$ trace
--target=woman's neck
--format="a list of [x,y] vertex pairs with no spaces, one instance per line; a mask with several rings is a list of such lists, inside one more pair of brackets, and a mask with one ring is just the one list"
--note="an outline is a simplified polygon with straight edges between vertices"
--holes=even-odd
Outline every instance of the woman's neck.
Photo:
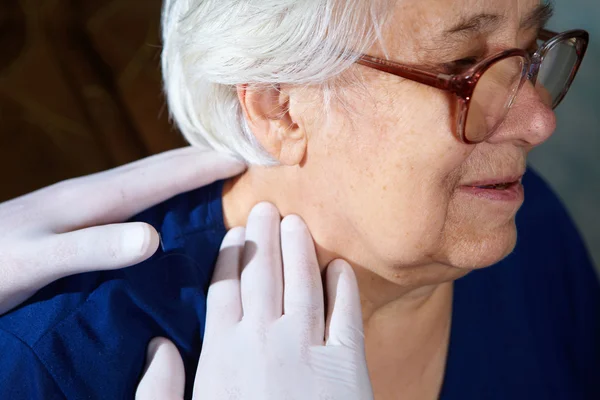
[[[224,222],[227,229],[237,226],[245,226],[249,214],[253,206],[262,201],[268,201],[277,206],[282,215],[296,214],[304,218],[315,240],[318,261],[322,271],[333,259],[342,258],[351,263],[357,277],[361,298],[365,327],[369,325],[371,320],[380,322],[391,316],[396,320],[400,314],[411,318],[420,313],[430,314],[444,307],[439,298],[452,298],[448,294],[448,290],[444,290],[455,277],[456,272],[443,265],[405,268],[398,266],[393,269],[406,276],[400,280],[407,284],[399,285],[373,272],[373,268],[353,263],[345,257],[344,251],[332,251],[318,238],[326,237],[335,239],[337,248],[352,248],[357,246],[352,241],[352,236],[338,231],[338,226],[330,221],[323,223],[330,214],[325,210],[319,210],[318,202],[308,193],[299,192],[293,178],[278,175],[275,169],[252,167],[245,173],[225,183],[223,193],[223,212]],[[424,276],[423,270],[428,271]]]
[[452,296],[453,287],[452,282],[438,285],[419,309],[410,308],[405,310],[406,303],[399,302],[394,306],[390,305],[383,313],[381,309],[373,315],[365,326],[365,343],[367,362],[376,400],[398,399],[398,393],[402,393],[403,399],[434,399],[439,398],[444,378],[451,336]]
[[[367,361],[377,399],[397,398],[397,393],[406,393],[408,398],[437,398],[443,378],[449,340],[452,303],[452,282],[456,277],[456,270],[443,265],[411,266],[396,266],[377,269],[351,262],[358,281],[363,315]],[[245,226],[249,214],[253,206],[262,201],[267,201],[276,205],[282,215],[297,214],[305,220],[314,238],[319,264],[322,270],[335,258],[345,258],[344,249],[361,244],[351,242],[356,237],[335,222],[325,207],[319,208],[318,193],[308,193],[299,189],[294,181],[281,176],[276,179],[264,170],[254,174],[251,169],[248,173],[226,182],[223,195],[223,213],[226,227]],[[374,270],[395,271],[391,280],[377,274]],[[334,244],[338,251],[330,251],[331,246],[322,243]]]

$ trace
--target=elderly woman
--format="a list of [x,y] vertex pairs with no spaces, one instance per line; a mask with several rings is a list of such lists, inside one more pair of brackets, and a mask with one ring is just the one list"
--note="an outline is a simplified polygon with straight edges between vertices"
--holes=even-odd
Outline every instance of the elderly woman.
[[[591,266],[566,217],[544,222],[544,210],[531,210],[523,233],[528,247],[518,249],[511,261],[486,270],[513,252],[517,236],[515,217],[524,200],[523,178],[545,196],[548,192],[535,175],[525,175],[527,153],[550,137],[555,127],[554,108],[561,102],[573,80],[586,49],[588,37],[584,30],[556,34],[543,29],[552,9],[536,0],[306,1],[169,0],[165,4],[163,68],[168,99],[175,122],[192,144],[207,145],[252,164],[242,176],[178,196],[135,217],[152,225],[161,233],[162,249],[144,265],[115,273],[80,275],[48,286],[22,307],[4,317],[0,327],[15,338],[11,348],[14,371],[27,371],[29,384],[7,393],[48,398],[117,398],[129,397],[142,370],[144,348],[153,336],[167,336],[176,343],[185,361],[189,394],[204,329],[205,291],[222,241],[228,228],[246,225],[252,206],[265,200],[275,205],[283,215],[299,214],[313,235],[318,263],[322,268],[338,257],[348,261],[356,275],[361,303],[367,364],[376,399],[491,398],[597,398],[598,389],[600,294]],[[262,300],[242,295],[243,314],[252,308],[266,324],[281,316],[284,285],[259,285]],[[255,216],[271,232],[279,228],[279,215],[273,207],[262,203]],[[267,280],[277,269],[253,267],[253,278]],[[279,248],[259,249],[254,250],[278,258]],[[552,226],[568,228],[567,233],[553,231]],[[123,363],[124,356],[140,360]],[[246,261],[253,258],[246,245]]]

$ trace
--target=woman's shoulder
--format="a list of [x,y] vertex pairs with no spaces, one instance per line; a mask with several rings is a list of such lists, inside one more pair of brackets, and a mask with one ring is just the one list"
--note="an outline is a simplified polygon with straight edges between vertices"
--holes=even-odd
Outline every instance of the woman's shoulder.
[[561,202],[544,181],[534,171],[529,171],[524,181],[526,189],[526,202],[517,217],[518,241],[513,253],[496,265],[470,274],[456,282],[455,291],[451,353],[456,354],[449,367],[450,380],[461,381],[460,377],[452,372],[478,366],[469,382],[478,393],[484,391],[498,394],[488,398],[537,398],[578,399],[593,394],[600,396],[600,388],[594,375],[600,365],[600,285],[589,255],[575,226]]
[[[596,304],[600,302],[600,286],[597,275],[589,253],[575,224],[562,202],[543,179],[531,169],[525,177],[524,184],[526,188],[526,200],[522,209],[517,216],[518,241],[513,253],[493,268],[493,275],[500,279],[504,276],[512,281],[520,280],[526,289],[535,289],[539,298],[545,289],[553,291],[546,294],[555,298],[556,306],[564,305],[569,313],[575,313],[579,310],[570,309],[575,298],[585,297]],[[562,297],[556,296],[560,293]]]
[[169,249],[182,248],[187,238],[201,232],[207,232],[211,231],[224,235],[226,230],[223,222],[222,195],[224,181],[218,181],[208,185],[179,195],[169,199],[135,216],[131,220],[149,223],[161,234],[161,245],[163,249]]

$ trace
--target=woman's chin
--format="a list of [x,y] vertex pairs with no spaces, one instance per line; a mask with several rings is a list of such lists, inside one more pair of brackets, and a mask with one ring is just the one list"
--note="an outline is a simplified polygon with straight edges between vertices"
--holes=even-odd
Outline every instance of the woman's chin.
[[517,236],[516,226],[513,223],[509,226],[486,233],[479,233],[472,235],[465,235],[448,250],[448,263],[456,268],[467,269],[479,269],[488,267],[497,263],[509,255],[514,249],[516,244]]

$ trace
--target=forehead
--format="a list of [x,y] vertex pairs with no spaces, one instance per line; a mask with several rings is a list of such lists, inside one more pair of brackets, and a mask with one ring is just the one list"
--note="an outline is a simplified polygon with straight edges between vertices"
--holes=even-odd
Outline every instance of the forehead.
[[[397,0],[382,29],[382,38],[386,49],[391,57],[396,54],[402,54],[405,58],[411,54],[416,58],[423,52],[437,48],[454,39],[458,41],[467,39],[477,31],[481,34],[486,34],[505,37],[516,36],[518,30],[523,19],[543,3],[539,0]],[[479,25],[464,35],[465,31],[452,33],[453,28],[465,27],[476,16],[487,16],[477,21]]]

